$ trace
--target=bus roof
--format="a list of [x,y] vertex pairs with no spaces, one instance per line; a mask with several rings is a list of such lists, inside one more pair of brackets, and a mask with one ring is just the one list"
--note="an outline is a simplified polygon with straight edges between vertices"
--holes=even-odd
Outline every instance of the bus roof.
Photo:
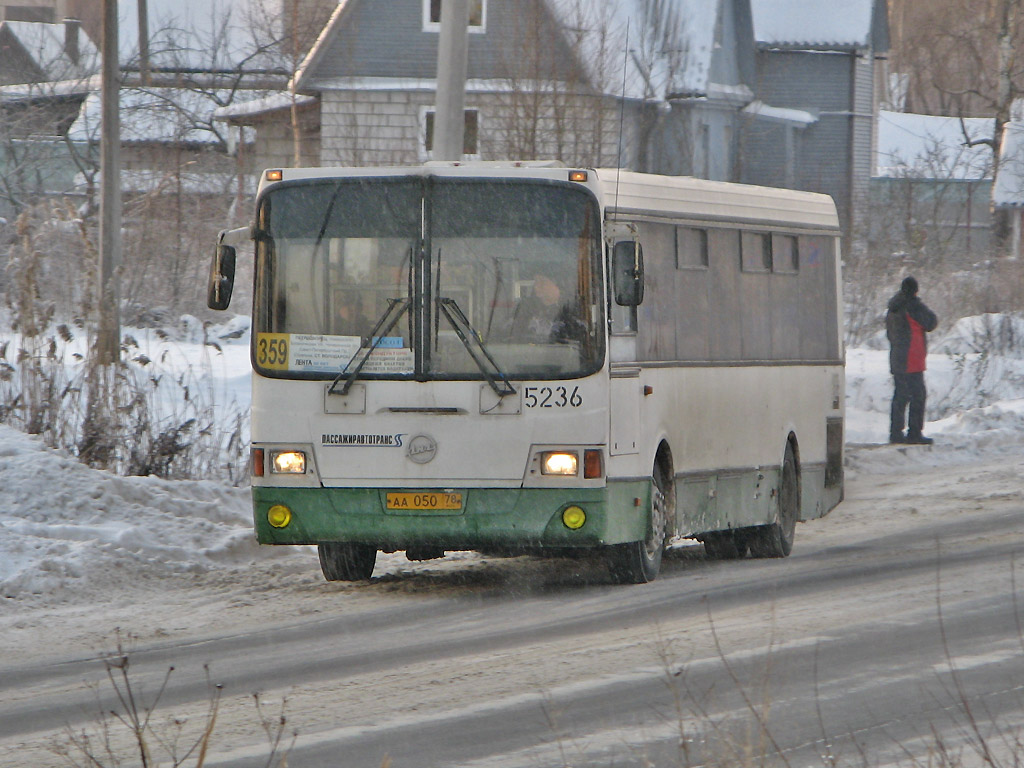
[[[725,220],[767,225],[783,225],[838,230],[839,222],[834,202],[829,195],[785,189],[706,180],[685,176],[667,176],[610,168],[586,169],[593,176],[587,185],[597,193],[606,211],[631,216],[654,216],[701,221]],[[528,177],[544,179],[567,179],[568,168],[560,163],[542,162],[491,162],[431,163],[419,166],[371,167],[324,167],[279,169],[280,179],[287,181],[303,179],[430,175],[478,177]],[[267,184],[267,173],[261,175],[260,190]]]
[[654,214],[674,218],[742,221],[751,223],[782,224],[827,229],[840,229],[835,203],[829,195],[784,189],[705,180],[686,176],[666,176],[609,168],[596,169],[606,211],[628,215]]

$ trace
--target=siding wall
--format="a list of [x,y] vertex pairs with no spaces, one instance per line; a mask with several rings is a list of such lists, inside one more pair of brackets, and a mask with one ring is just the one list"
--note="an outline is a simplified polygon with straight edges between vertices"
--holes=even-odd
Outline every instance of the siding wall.
[[[854,215],[853,178],[859,175],[858,188],[864,191],[870,175],[873,99],[873,59],[846,53],[766,50],[758,53],[757,97],[772,106],[795,108],[819,114],[819,121],[796,133],[798,145],[793,186],[800,189],[826,193],[832,196],[838,208],[844,232],[850,232]],[[761,124],[749,124],[745,137],[743,181],[779,186],[785,177],[785,154],[780,130]]]
[[[613,101],[586,97],[550,97],[537,104],[529,95],[509,93],[467,93],[465,108],[478,110],[479,159],[559,159],[571,165],[614,165],[618,142],[618,110]],[[325,165],[349,165],[356,166],[417,164],[427,159],[422,153],[422,111],[435,105],[434,91],[330,90],[322,93],[322,127],[320,162]]]

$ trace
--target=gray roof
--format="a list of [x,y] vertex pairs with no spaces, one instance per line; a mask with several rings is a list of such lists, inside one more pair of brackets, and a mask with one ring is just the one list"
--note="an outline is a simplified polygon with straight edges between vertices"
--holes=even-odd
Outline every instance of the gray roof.
[[[635,99],[662,99],[672,95],[705,95],[709,92],[713,55],[716,49],[719,16],[723,8],[732,8],[732,0],[665,0],[663,14],[656,19],[651,16],[649,0],[543,0],[548,12],[560,27],[567,46],[587,73],[593,87],[603,92]],[[329,59],[328,51],[338,30],[355,18],[353,10],[360,0],[340,0],[335,12],[296,74],[297,88],[328,84],[335,75],[320,70]],[[482,77],[471,70],[468,74],[470,79]],[[422,75],[428,79],[435,74],[432,70]]]

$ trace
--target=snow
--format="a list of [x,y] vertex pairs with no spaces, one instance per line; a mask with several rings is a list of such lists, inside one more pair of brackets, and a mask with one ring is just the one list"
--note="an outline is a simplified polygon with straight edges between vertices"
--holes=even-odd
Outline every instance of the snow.
[[[151,88],[136,87],[121,89],[119,93],[122,144],[153,142],[217,145],[223,139],[211,130],[216,110],[234,100],[245,101],[263,92],[222,89],[202,92],[185,88]],[[99,134],[102,112],[102,101],[100,92],[91,92],[85,101],[75,121],[68,131],[68,138],[73,141],[94,141]]]
[[78,55],[73,58],[69,56],[65,44],[69,28],[65,22],[52,23],[3,20],[0,25],[7,28],[18,41],[40,69],[47,73],[50,80],[82,78],[98,72],[100,67],[100,57],[98,49],[84,29],[79,26],[73,34],[77,34]]
[[966,136],[972,140],[991,139],[994,129],[994,120],[990,118],[961,118],[883,111],[878,116],[878,141],[875,176],[905,178],[978,180],[992,177],[992,151],[988,145],[981,144],[966,146]]
[[[248,488],[232,487],[226,480],[175,481],[149,477],[120,477],[90,468],[29,436],[0,423],[0,616],[47,606],[100,603],[161,580],[192,575],[235,579],[240,589],[255,566],[291,562],[296,570],[314,576],[315,558],[306,547],[257,547],[253,537]],[[1009,315],[986,315],[959,320],[944,334],[932,339],[928,361],[929,414],[925,432],[936,439],[935,447],[873,447],[887,437],[891,387],[885,341],[877,336],[861,348],[847,349],[846,424],[848,474],[903,472],[911,465],[960,465],[1013,458],[1024,446],[1024,317]],[[140,345],[132,354],[143,354],[169,371],[181,371],[201,379],[223,409],[248,408],[250,374],[247,318],[237,317],[217,328],[206,328],[194,317],[184,316],[170,336],[137,329],[126,330]],[[380,556],[377,573],[398,573],[410,565],[401,554]],[[456,556],[455,567],[465,567],[468,556]]]
[[806,45],[819,47],[836,45],[845,46],[865,46],[870,42],[872,29],[872,17],[876,0],[830,0],[826,2],[809,2],[805,0],[752,0],[751,7],[753,18],[755,39],[760,43],[776,45]]
[[[593,82],[613,94],[623,92],[627,98],[665,98],[670,94],[706,94],[708,89],[720,2],[679,3],[668,8],[665,19],[656,16],[662,10],[637,0],[611,0],[595,3],[581,3],[577,0],[549,0],[549,6],[562,25],[585,66],[590,68]],[[618,55],[608,58],[608,53],[628,49],[631,55],[625,61],[625,80]],[[661,35],[669,27],[669,44],[657,39],[653,29],[658,29]]]
[[1003,136],[1000,157],[1001,164],[993,192],[993,201],[997,206],[1010,207],[1024,207],[1024,122],[1017,120],[1006,125]]

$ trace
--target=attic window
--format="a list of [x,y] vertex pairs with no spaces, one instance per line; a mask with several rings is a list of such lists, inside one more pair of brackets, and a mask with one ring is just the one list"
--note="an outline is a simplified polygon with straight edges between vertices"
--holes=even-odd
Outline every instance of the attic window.
[[[440,21],[442,0],[423,0],[424,31],[436,32],[440,31]],[[469,32],[483,32],[486,18],[486,0],[469,0]]]

